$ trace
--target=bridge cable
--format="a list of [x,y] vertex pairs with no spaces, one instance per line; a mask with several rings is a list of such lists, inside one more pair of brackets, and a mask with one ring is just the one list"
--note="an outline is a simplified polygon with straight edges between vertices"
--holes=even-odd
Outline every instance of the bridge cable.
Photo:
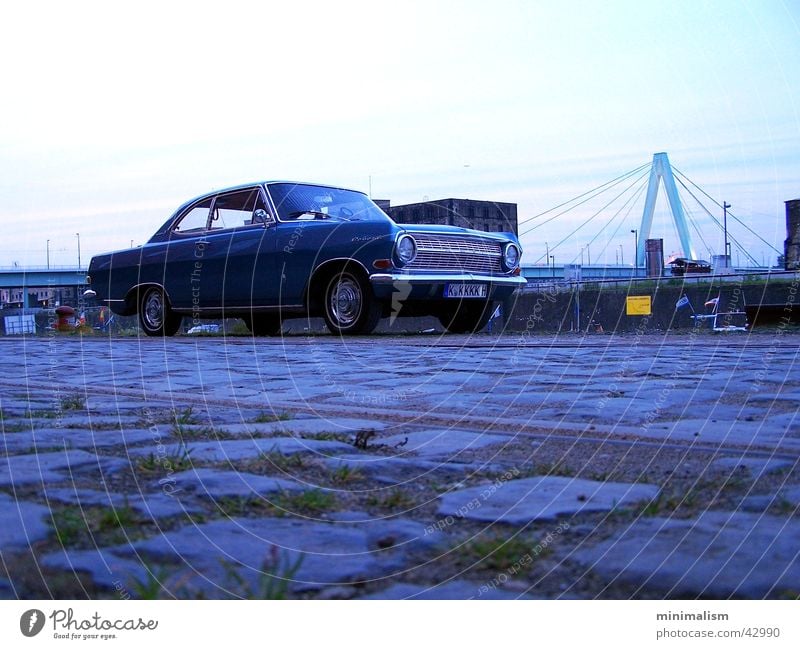
[[[710,258],[713,257],[713,250],[709,244],[706,241],[698,224],[698,220],[694,215],[690,209],[686,200],[681,200],[682,204],[687,215],[687,219],[704,246]],[[697,199],[687,188],[680,178],[676,178],[677,182],[686,190],[695,201],[697,201]],[[707,212],[706,208],[700,203],[700,207]]]
[[[680,179],[678,179],[679,182],[701,207],[717,226],[720,230],[724,230],[724,226],[718,220],[702,203]],[[733,236],[729,229],[728,234],[728,238],[735,243],[740,250],[752,262],[754,266],[759,266],[758,262],[749,254],[744,246]]]
[[605,229],[609,227],[617,218],[627,206],[628,208],[624,216],[612,234],[607,240],[605,246],[599,251],[598,258],[606,251],[610,240],[614,239],[624,223],[630,214],[638,199],[644,191],[648,184],[648,180],[642,177],[638,188],[623,204],[612,217],[595,235],[587,244],[588,246],[595,242]]
[[[728,210],[727,214],[732,218],[739,223],[753,235],[779,255],[783,255],[783,252],[777,249],[753,230],[745,223],[737,217],[729,210]],[[723,206],[689,178],[679,170],[673,166],[672,168],[707,197],[716,205],[721,209],[725,209]]]
[[[520,232],[519,236],[526,234],[550,222],[556,218],[589,201],[624,181],[645,168],[651,167],[653,163],[648,163],[637,168],[580,195],[533,216],[521,220],[520,223],[526,223],[539,218],[584,197],[588,197],[583,200],[551,217],[543,222],[532,227],[524,231]],[[603,191],[596,191],[601,189]]]
[[562,244],[574,235],[593,220],[607,208],[643,179],[649,173],[649,169],[647,169],[638,177],[607,203],[597,211],[593,215],[583,222],[576,228],[552,247],[550,249],[551,251],[557,249]]

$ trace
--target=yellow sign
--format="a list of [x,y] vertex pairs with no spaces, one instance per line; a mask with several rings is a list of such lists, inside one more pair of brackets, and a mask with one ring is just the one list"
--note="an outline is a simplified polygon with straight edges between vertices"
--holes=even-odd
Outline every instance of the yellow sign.
[[652,315],[651,306],[651,296],[647,296],[628,296],[626,302],[626,311],[627,315]]

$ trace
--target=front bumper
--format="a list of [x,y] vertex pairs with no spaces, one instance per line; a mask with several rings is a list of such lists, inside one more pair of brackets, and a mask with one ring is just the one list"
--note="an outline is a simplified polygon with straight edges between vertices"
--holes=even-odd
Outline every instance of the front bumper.
[[408,299],[442,299],[445,285],[453,283],[479,283],[488,285],[488,299],[501,300],[505,299],[526,285],[527,281],[523,276],[498,276],[470,273],[411,273],[396,272],[371,274],[369,278],[375,294],[379,299],[391,297],[395,291],[403,292]]

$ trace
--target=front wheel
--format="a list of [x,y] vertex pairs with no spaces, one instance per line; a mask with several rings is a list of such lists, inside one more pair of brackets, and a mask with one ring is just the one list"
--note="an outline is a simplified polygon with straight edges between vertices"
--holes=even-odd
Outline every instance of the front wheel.
[[372,332],[379,322],[381,315],[381,306],[375,301],[369,284],[358,275],[346,269],[335,273],[327,282],[324,293],[324,317],[327,326],[332,333],[340,335],[366,334]]
[[179,330],[182,320],[182,316],[176,314],[170,309],[168,301],[164,292],[160,287],[150,287],[144,291],[141,297],[139,307],[139,318],[142,330],[149,336],[172,336]]
[[463,302],[455,307],[447,309],[438,315],[440,322],[449,333],[459,334],[470,333],[476,333],[482,330],[487,324],[492,314],[492,303],[487,301],[482,301],[475,303],[469,303]]

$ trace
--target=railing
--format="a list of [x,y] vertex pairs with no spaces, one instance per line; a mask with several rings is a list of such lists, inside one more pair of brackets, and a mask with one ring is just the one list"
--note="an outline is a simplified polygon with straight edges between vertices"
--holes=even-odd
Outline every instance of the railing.
[[75,265],[52,265],[48,266],[0,266],[0,273],[25,273],[34,272],[38,273],[51,271],[56,272],[61,272],[70,271],[86,273],[88,271],[88,267]]
[[679,276],[667,275],[656,277],[633,277],[614,279],[584,278],[577,281],[560,277],[550,278],[529,278],[524,290],[531,291],[556,289],[562,291],[575,286],[597,285],[610,287],[621,286],[638,286],[644,284],[694,284],[711,282],[738,283],[750,281],[761,281],[769,279],[789,281],[798,277],[798,272],[773,269],[765,271],[747,272],[741,272],[734,274],[692,274]]

